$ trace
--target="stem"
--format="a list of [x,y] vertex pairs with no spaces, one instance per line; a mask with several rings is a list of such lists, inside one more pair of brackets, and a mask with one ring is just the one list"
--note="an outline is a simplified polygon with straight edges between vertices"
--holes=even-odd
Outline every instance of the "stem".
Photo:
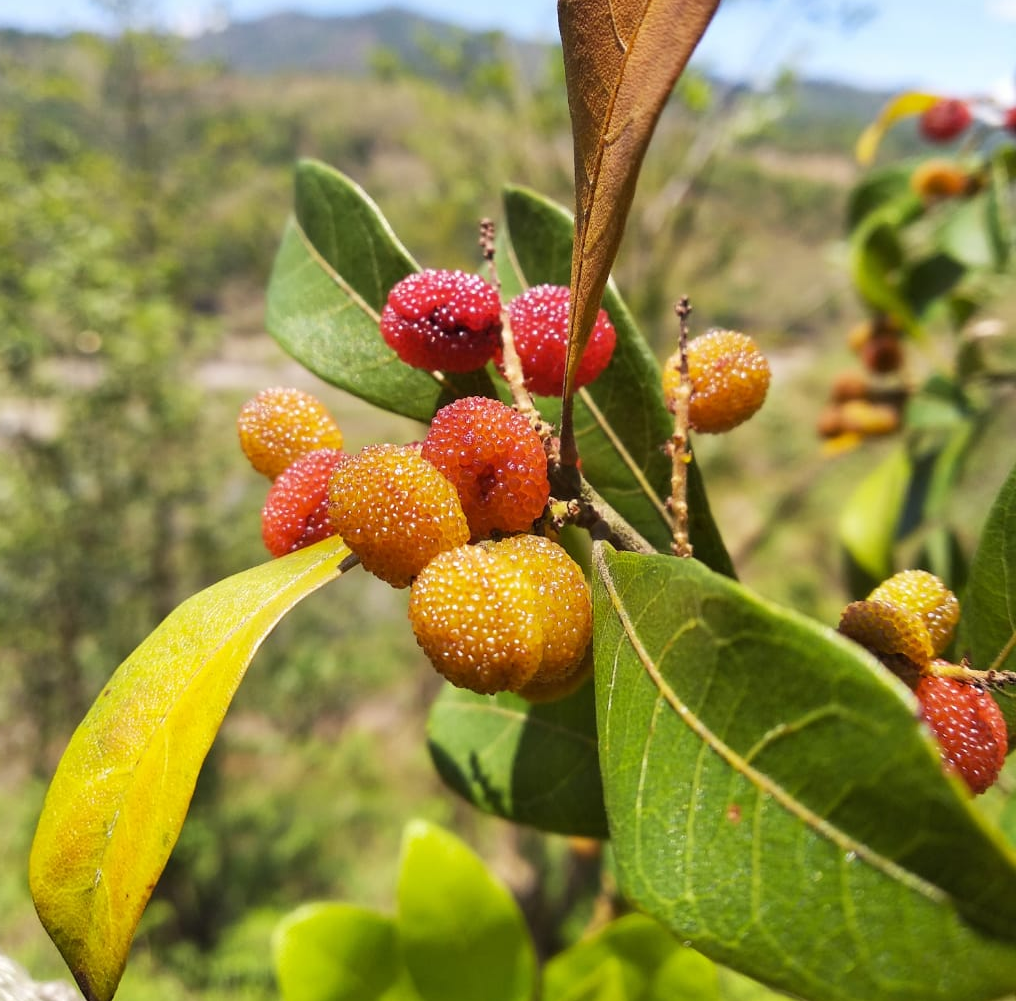
[[687,500],[687,485],[688,467],[693,458],[689,448],[688,428],[691,387],[688,371],[687,344],[688,340],[688,319],[692,311],[689,296],[683,294],[674,309],[680,323],[679,342],[679,384],[671,405],[674,416],[674,432],[667,446],[672,461],[671,492],[667,504],[673,516],[673,535],[672,550],[675,555],[683,558],[690,557],[694,551],[689,538],[688,524],[689,512]]
[[1016,632],[1014,632],[992,663],[988,670],[988,674],[997,673],[1013,673],[1011,672],[1001,672],[1001,665],[1005,663],[1009,656],[1016,647]]

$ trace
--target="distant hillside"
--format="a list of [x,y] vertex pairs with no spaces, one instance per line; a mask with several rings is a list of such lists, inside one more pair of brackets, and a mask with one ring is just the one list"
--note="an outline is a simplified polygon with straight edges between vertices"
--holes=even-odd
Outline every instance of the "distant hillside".
[[[323,17],[291,12],[248,21],[237,21],[220,30],[203,34],[188,42],[186,52],[191,59],[218,61],[236,71],[261,75],[283,72],[324,73],[360,76],[370,71],[373,54],[379,49],[389,50],[409,67],[423,68],[427,61],[426,42],[461,45],[478,47],[477,56],[492,36],[468,32],[445,22],[427,18],[396,7],[390,7],[360,15]],[[506,55],[526,69],[545,65],[550,46],[504,38],[497,38],[505,47]]]

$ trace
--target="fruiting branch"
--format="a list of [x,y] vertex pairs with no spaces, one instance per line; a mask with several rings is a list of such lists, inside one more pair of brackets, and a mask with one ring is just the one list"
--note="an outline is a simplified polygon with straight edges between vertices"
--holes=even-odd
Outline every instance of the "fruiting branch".
[[667,506],[673,517],[672,529],[673,535],[672,550],[675,556],[690,557],[693,553],[688,527],[687,480],[688,466],[693,459],[689,447],[689,403],[691,395],[691,384],[689,376],[687,351],[688,339],[688,318],[693,310],[688,295],[683,295],[675,306],[675,312],[679,320],[679,384],[673,395],[671,406],[674,417],[674,431],[667,445],[667,451],[672,461],[671,488]]

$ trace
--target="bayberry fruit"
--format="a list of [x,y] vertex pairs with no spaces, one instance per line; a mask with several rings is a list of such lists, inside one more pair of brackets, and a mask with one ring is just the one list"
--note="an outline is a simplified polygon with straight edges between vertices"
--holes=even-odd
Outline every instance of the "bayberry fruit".
[[342,432],[322,402],[311,394],[295,388],[270,388],[262,391],[242,405],[237,424],[241,447],[254,468],[259,472],[273,479],[295,461],[310,452],[319,448],[341,449],[343,442]]
[[328,486],[331,473],[347,456],[337,449],[317,449],[298,459],[279,475],[272,484],[262,511],[262,538],[272,556],[278,557],[305,547],[334,535],[336,530],[329,517]]
[[[736,331],[715,329],[691,341],[687,349],[688,373],[691,386],[689,405],[689,422],[692,429],[705,433],[721,433],[732,429],[751,417],[761,406],[766,396],[770,380],[770,369],[767,361],[753,340],[745,334]],[[664,395],[672,408],[680,383],[680,352],[676,352],[666,363],[663,376]]]
[[543,647],[539,667],[529,684],[538,689],[562,682],[580,667],[592,637],[592,606],[589,586],[581,569],[563,547],[547,538],[533,535],[517,535],[499,541],[490,548],[507,557],[517,568],[518,573],[528,574],[536,589],[543,634]]
[[491,359],[500,343],[501,324],[501,304],[497,291],[479,276],[458,271],[427,270],[406,276],[391,289],[380,319],[380,330],[384,339],[405,363],[421,369],[463,372],[481,368]]
[[839,405],[839,414],[842,431],[855,433],[866,436],[875,436],[893,433],[899,429],[901,421],[901,414],[899,408],[890,404],[872,402],[868,400],[849,400]]
[[924,138],[934,143],[944,143],[953,140],[965,131],[972,122],[972,114],[967,102],[956,99],[942,99],[925,111],[919,119],[919,129]]
[[1003,127],[1011,133],[1016,134],[1016,107],[1011,107],[1005,111],[1003,122]]
[[839,631],[881,658],[903,657],[918,669],[926,667],[933,655],[932,641],[927,626],[919,614],[885,601],[865,600],[850,603],[843,611],[838,627]]
[[549,496],[546,455],[542,442],[525,417],[499,401],[483,397],[467,397],[455,401],[439,410],[433,419],[422,447],[422,456],[440,470],[457,489],[473,540],[486,538],[496,531],[508,533],[528,530],[541,514]]
[[913,569],[897,573],[874,589],[869,596],[869,600],[892,604],[920,616],[928,630],[931,642],[933,656],[939,656],[949,644],[960,616],[960,606],[955,594],[937,577],[928,571]]
[[884,375],[897,371],[901,366],[903,358],[903,351],[901,339],[896,333],[879,331],[873,334],[861,347],[859,352],[862,362],[871,373]]
[[1005,720],[998,705],[989,693],[978,686],[952,678],[930,675],[921,679],[916,691],[922,715],[937,739],[944,762],[960,774],[974,794],[982,793],[994,783],[1005,761],[1008,740]]
[[366,569],[396,587],[405,587],[439,553],[465,543],[469,536],[469,529],[454,486],[413,448],[388,444],[368,445],[334,469],[329,484],[329,513],[335,529]]
[[[563,389],[566,364],[570,291],[567,287],[545,284],[532,287],[512,300],[508,306],[508,316],[514,344],[522,366],[525,386],[534,394],[546,396],[560,396]],[[589,384],[601,374],[611,359],[616,343],[616,332],[606,312],[601,308],[575,375],[575,388]],[[501,365],[501,355],[499,350],[494,359]]]
[[911,188],[924,202],[929,204],[945,199],[957,197],[966,193],[971,185],[971,178],[967,171],[961,169],[951,162],[939,160],[929,160],[918,166],[911,175],[910,182]]
[[484,694],[523,687],[535,674],[542,658],[543,640],[538,591],[528,574],[519,572],[518,566],[505,553],[483,547],[466,545],[442,553],[429,562],[413,582],[409,605],[409,616],[416,639],[436,669],[452,684]]

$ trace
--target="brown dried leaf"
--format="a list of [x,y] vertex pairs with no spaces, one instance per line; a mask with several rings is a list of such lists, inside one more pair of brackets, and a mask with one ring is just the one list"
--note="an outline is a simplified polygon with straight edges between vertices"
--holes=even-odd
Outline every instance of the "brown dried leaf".
[[569,323],[569,351],[565,398],[571,397],[575,372],[593,326],[607,278],[619,245],[645,151],[668,96],[718,6],[719,0],[558,0],[558,10],[574,139],[576,190],[576,234],[572,265],[572,310]]

